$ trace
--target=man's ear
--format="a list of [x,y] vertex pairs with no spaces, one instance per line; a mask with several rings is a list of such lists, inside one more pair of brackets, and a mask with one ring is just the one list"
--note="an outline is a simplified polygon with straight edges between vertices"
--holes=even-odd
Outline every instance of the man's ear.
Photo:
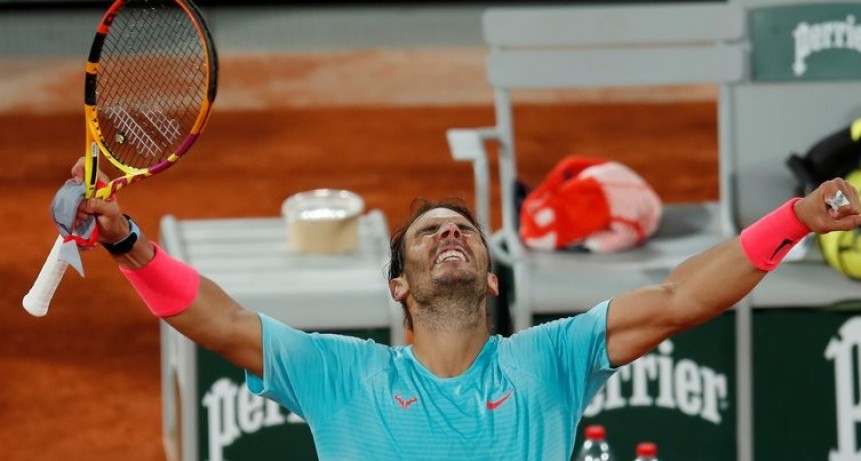
[[403,277],[398,277],[389,281],[390,292],[393,299],[399,302],[404,302],[408,293],[408,285],[406,281]]
[[492,273],[488,273],[487,278],[487,291],[494,296],[499,296],[499,290],[498,279],[496,275]]

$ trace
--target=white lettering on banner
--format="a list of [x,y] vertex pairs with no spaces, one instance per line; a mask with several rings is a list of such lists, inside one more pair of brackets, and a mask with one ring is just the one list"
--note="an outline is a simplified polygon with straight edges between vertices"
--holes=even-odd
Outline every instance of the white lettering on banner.
[[834,362],[837,427],[837,449],[830,452],[829,461],[861,461],[861,451],[858,451],[858,433],[856,428],[861,419],[861,404],[856,396],[861,394],[861,382],[858,381],[861,371],[861,317],[852,317],[839,328],[839,338],[833,338],[829,341],[824,354],[826,358]]
[[[650,353],[627,365],[620,368],[594,397],[583,413],[588,417],[594,416],[604,411],[614,410],[629,407],[646,407],[651,406],[668,409],[676,409],[687,416],[697,416],[718,426],[722,421],[721,412],[727,408],[728,389],[726,375],[687,359],[672,361],[673,343],[667,339],[656,348],[657,353]],[[630,383],[630,396],[626,398],[623,394],[623,383]],[[649,391],[649,383],[657,384],[657,396],[652,395]]]
[[226,378],[221,378],[214,382],[202,400],[203,406],[207,409],[209,461],[224,461],[224,449],[232,444],[244,434],[253,434],[263,428],[289,423],[305,423],[302,419],[296,415],[291,413],[286,417],[282,414],[282,409],[276,402],[251,394],[244,385],[239,385]]
[[806,72],[807,68],[805,61],[809,56],[817,52],[830,49],[848,49],[861,52],[861,27],[856,26],[854,15],[847,15],[845,21],[830,21],[811,25],[806,22],[799,23],[793,31],[795,47],[795,59],[793,65],[793,71],[796,76],[801,76]]

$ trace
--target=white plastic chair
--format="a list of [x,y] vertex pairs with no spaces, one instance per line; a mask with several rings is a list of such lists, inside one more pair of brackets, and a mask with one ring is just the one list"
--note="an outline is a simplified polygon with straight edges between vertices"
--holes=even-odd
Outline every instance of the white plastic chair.
[[[575,312],[588,309],[596,303],[627,290],[657,282],[684,259],[721,241],[732,232],[729,221],[717,203],[667,205],[659,232],[640,248],[613,254],[578,254],[535,252],[524,247],[518,236],[514,186],[518,179],[511,96],[511,90],[694,84],[716,84],[722,92],[746,77],[746,53],[741,40],[746,32],[743,9],[725,4],[682,4],[653,6],[490,8],[483,16],[484,37],[490,48],[487,64],[488,80],[494,91],[496,120],[495,127],[449,130],[447,136],[453,159],[474,163],[476,211],[483,225],[489,230],[490,181],[485,141],[497,142],[499,149],[499,174],[502,227],[491,236],[491,252],[498,262],[512,268],[514,292],[510,303],[515,331],[530,326],[534,314]],[[721,122],[719,144],[724,150],[727,135]],[[728,119],[721,106],[720,121]]]

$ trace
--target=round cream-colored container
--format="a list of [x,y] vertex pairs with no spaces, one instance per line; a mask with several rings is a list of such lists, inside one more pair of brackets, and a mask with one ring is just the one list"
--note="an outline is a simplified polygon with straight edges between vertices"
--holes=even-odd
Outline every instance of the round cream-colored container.
[[364,201],[360,196],[347,190],[327,189],[318,189],[291,195],[282,205],[282,214],[287,223],[288,239],[288,248],[295,252],[321,254],[330,254],[347,253],[355,250],[358,245],[358,220],[364,208]]

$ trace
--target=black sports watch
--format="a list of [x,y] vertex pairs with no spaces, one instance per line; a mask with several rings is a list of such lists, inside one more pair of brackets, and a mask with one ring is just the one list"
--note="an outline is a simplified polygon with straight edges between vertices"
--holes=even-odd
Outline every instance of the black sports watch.
[[120,255],[129,252],[134,246],[141,234],[139,227],[135,221],[129,215],[124,215],[128,221],[130,230],[128,235],[116,242],[112,243],[102,243],[102,245],[111,255]]

